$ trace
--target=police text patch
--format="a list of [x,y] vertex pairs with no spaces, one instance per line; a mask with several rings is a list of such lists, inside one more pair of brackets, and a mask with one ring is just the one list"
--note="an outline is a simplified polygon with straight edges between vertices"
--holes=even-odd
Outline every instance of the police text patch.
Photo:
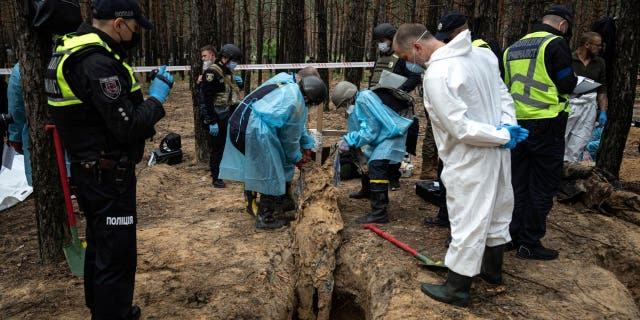
[[100,78],[99,80],[100,84],[103,94],[109,98],[114,100],[118,98],[121,93],[121,85],[119,80],[117,76],[114,76],[106,78]]

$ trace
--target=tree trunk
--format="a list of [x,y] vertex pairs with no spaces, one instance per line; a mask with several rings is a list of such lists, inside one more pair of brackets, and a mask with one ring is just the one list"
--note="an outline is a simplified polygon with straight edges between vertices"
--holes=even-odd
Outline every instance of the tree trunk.
[[18,42],[20,57],[20,68],[26,113],[29,130],[29,139],[35,203],[35,215],[37,226],[40,256],[42,262],[46,264],[61,262],[64,258],[62,247],[66,240],[70,239],[60,181],[53,142],[50,134],[45,132],[44,128],[46,124],[52,123],[49,115],[46,96],[44,88],[44,75],[51,56],[51,35],[37,32],[30,26],[30,22],[22,16],[24,1],[17,1],[16,20],[16,33],[21,35]]
[[473,35],[486,41],[495,40],[499,40],[498,37],[498,0],[479,0],[475,2],[475,8],[473,14],[473,19],[470,26]]
[[212,31],[215,30],[215,2],[211,2],[204,0],[192,0],[191,13],[191,32],[190,45],[191,57],[190,61],[192,73],[190,80],[190,87],[192,95],[194,120],[195,150],[197,161],[204,162],[209,160],[210,149],[207,143],[208,131],[203,124],[203,121],[199,113],[198,88],[196,81],[199,75],[202,74],[202,64],[200,58],[200,48],[208,44],[215,45],[214,39],[215,35]]
[[[259,64],[263,63],[263,55],[265,54],[264,49],[264,0],[257,0],[257,9],[256,16],[257,20],[256,41],[256,63]],[[262,70],[258,70],[258,85],[262,84]]]
[[[355,1],[351,1],[351,5],[349,13],[348,24],[346,29],[347,35],[346,57],[344,58],[349,62],[355,62],[362,61],[365,52],[364,39],[365,37],[364,30],[370,30],[364,26],[365,24],[363,12],[365,9],[365,0],[359,0]],[[359,87],[363,77],[363,68],[348,68],[345,72],[345,79]]]
[[280,41],[278,58],[281,63],[299,63],[304,62],[305,54],[305,45],[306,43],[304,35],[305,18],[304,13],[304,0],[283,0],[282,9],[282,17],[280,20]]
[[614,54],[613,67],[614,78],[610,80],[611,86],[609,90],[609,108],[607,112],[608,120],[603,133],[597,159],[596,166],[609,172],[618,178],[627,137],[629,132],[633,113],[638,72],[638,64],[640,60],[640,43],[637,39],[640,35],[640,2],[634,1],[622,1],[619,18],[617,22],[618,29],[616,45],[617,50]]
[[[243,25],[242,48],[244,51],[244,63],[251,63],[251,25],[251,0],[243,0],[244,7],[243,14]],[[243,71],[244,89],[245,94],[248,94],[250,92],[251,76],[251,71]]]

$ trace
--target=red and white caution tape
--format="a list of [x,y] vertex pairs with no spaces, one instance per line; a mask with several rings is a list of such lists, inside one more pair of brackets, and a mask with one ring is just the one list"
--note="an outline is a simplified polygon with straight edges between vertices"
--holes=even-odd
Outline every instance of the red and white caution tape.
[[[237,66],[235,70],[267,70],[290,69],[301,69],[310,66],[319,69],[357,68],[368,68],[374,66],[374,62],[338,62],[336,63],[302,63],[280,64],[246,64]],[[159,69],[161,66],[135,66],[132,71],[141,73],[146,72],[150,72],[155,69]],[[167,71],[171,72],[180,71],[191,71],[191,66],[186,65],[184,66],[167,66]],[[12,69],[0,69],[0,75],[10,75]]]

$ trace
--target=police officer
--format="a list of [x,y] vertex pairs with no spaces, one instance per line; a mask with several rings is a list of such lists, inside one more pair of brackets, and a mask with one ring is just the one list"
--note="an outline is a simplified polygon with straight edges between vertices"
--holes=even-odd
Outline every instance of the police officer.
[[[288,182],[293,179],[295,169],[294,165],[300,167],[310,159],[310,148],[313,144],[311,137],[306,136],[307,106],[321,103],[327,98],[327,85],[316,75],[317,71],[310,67],[299,70],[296,76],[286,73],[277,74],[246,96],[229,120],[229,143],[225,147],[220,173],[223,178],[245,183],[245,194],[249,207],[257,193],[261,193],[257,206],[256,229],[275,229],[286,225],[289,221],[280,218],[286,209]],[[252,213],[253,209],[248,207],[247,212]]]
[[367,146],[365,152],[370,179],[368,184],[370,197],[371,210],[367,215],[356,219],[357,223],[385,223],[389,222],[387,211],[389,201],[388,192],[392,171],[397,169],[391,164],[401,162],[404,154],[408,128],[412,125],[413,120],[400,116],[399,112],[408,108],[413,108],[413,98],[402,90],[380,87],[358,93],[355,85],[346,81],[337,84],[331,96],[332,101],[338,108],[344,106],[347,110],[349,132],[337,143],[341,152],[348,152],[354,149]]
[[228,119],[241,99],[240,95],[239,86],[233,76],[233,72],[243,55],[241,50],[233,44],[225,44],[218,53],[214,63],[209,66],[203,73],[199,94],[200,113],[207,130],[210,135],[208,142],[211,150],[209,163],[213,186],[217,188],[224,188],[225,184],[223,180],[219,178],[219,169],[224,149],[226,138],[226,131]]
[[131,68],[125,61],[127,51],[137,45],[140,39],[139,28],[151,29],[153,25],[142,15],[140,7],[135,0],[95,0],[92,25],[82,24],[76,32],[60,38],[45,76],[45,84],[50,112],[70,158],[73,183],[78,187],[77,196],[87,218],[86,236],[87,244],[84,270],[86,303],[94,319],[139,319],[141,309],[132,305],[136,264],[136,187],[135,164],[142,160],[145,140],[155,135],[154,125],[165,115],[163,106],[173,83],[172,77],[162,67],[149,87],[149,96],[145,101],[140,85]]
[[[404,59],[399,58],[393,51],[392,44],[396,30],[390,23],[382,23],[374,28],[372,37],[378,46],[379,56],[375,64],[370,78],[369,85],[370,89],[377,86],[384,70],[406,77],[407,79],[398,89],[407,92],[414,90],[421,80],[421,70],[409,70]],[[389,165],[392,167],[391,171],[390,184],[391,190],[397,190],[401,187],[399,181],[401,160],[399,163]],[[407,152],[415,154],[415,148],[419,127],[417,117],[411,131],[411,136],[408,140],[407,145]],[[353,198],[362,198],[367,197],[365,187],[359,192],[349,196]],[[402,115],[407,117],[413,120],[413,110],[402,110]],[[363,174],[363,184],[368,177]]]
[[543,16],[542,23],[534,26],[533,32],[523,37],[508,48],[504,53],[505,81],[514,100],[517,122],[524,128],[528,129],[530,133],[529,139],[519,144],[512,152],[512,177],[515,201],[512,221],[510,227],[512,242],[506,249],[518,249],[517,256],[526,259],[552,260],[558,258],[558,251],[544,247],[540,241],[546,233],[546,219],[553,204],[553,198],[559,187],[562,173],[564,150],[564,137],[569,109],[568,96],[576,85],[577,79],[573,72],[571,54],[567,40],[571,35],[572,14],[565,6],[553,5]]

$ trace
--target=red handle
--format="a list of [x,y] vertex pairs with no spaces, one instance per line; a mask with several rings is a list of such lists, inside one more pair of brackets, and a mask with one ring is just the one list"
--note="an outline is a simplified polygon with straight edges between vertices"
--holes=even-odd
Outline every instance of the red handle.
[[55,125],[45,125],[45,130],[52,133],[55,148],[60,179],[63,191],[66,208],[70,227],[76,227],[76,222],[74,214],[73,207],[71,200],[71,196],[68,182],[66,169],[62,145]]
[[407,245],[396,239],[390,235],[384,232],[376,227],[375,224],[364,224],[361,226],[365,229],[369,229],[385,239],[391,242],[405,251],[409,253],[413,256],[415,257],[419,253],[417,251],[411,248]]

